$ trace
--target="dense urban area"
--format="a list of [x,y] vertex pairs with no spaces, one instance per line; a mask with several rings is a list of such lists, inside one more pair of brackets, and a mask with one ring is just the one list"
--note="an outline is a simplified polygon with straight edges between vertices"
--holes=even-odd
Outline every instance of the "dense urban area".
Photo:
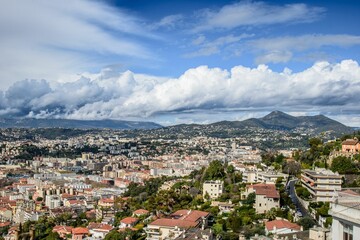
[[360,212],[360,179],[359,170],[360,132],[329,139],[323,134],[316,137],[308,134],[260,131],[249,132],[236,137],[220,136],[216,137],[185,134],[181,132],[174,136],[167,132],[161,135],[162,130],[132,131],[64,129],[60,128],[38,129],[12,129],[0,129],[0,238],[8,240],[29,239],[135,239],[158,240],[198,239],[202,240],[229,239],[309,239],[316,240],[357,239],[353,236],[360,236],[359,220]]

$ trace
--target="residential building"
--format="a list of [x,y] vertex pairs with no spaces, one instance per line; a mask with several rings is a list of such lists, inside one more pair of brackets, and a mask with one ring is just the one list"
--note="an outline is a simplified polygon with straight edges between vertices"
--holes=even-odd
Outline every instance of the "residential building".
[[330,206],[329,214],[333,216],[332,227],[332,239],[341,240],[351,240],[360,239],[360,195],[352,191],[343,191],[345,192],[340,192],[335,195],[333,201]]
[[220,180],[215,180],[217,181],[205,181],[203,184],[203,197],[206,198],[207,193],[210,198],[211,199],[215,199],[219,197],[223,192],[224,186],[224,182]]
[[306,188],[310,192],[313,197],[314,201],[318,201],[329,202],[332,200],[335,191],[341,191],[342,176],[337,173],[335,173],[330,170],[322,168],[317,168],[314,170],[303,170],[301,176],[302,186]]
[[45,206],[49,207],[49,209],[53,209],[61,206],[62,204],[61,197],[58,195],[47,195],[45,198]]
[[274,184],[270,184],[258,183],[260,184],[248,185],[246,188],[245,194],[243,198],[248,196],[251,193],[255,193],[256,197],[255,199],[254,208],[255,208],[257,213],[265,213],[271,209],[274,208],[278,208],[280,207],[279,198],[280,200],[280,195],[276,188]]
[[274,221],[269,221],[265,223],[265,228],[266,234],[272,233],[273,234],[285,234],[297,232],[302,230],[301,226],[297,224],[289,222],[288,220],[272,220]]
[[285,179],[289,176],[288,175],[283,173],[270,170],[266,171],[258,171],[257,174],[257,182],[262,183],[273,183],[275,184],[278,178],[282,178]]
[[68,235],[71,235],[72,234],[72,230],[73,228],[74,227],[70,226],[56,225],[58,226],[54,226],[52,232],[54,232],[58,233],[61,238],[66,239]]
[[346,140],[342,142],[342,152],[355,153],[356,153],[360,152],[360,141],[356,138],[352,139],[346,139]]
[[147,236],[146,240],[172,239],[176,239],[181,234],[183,234],[183,230],[187,230],[193,228],[201,228],[205,229],[207,225],[208,220],[210,213],[202,211],[194,210],[179,210],[165,218],[161,218],[154,221],[148,224],[148,225],[145,229]]
[[72,240],[81,240],[85,238],[89,235],[89,230],[87,228],[83,227],[77,227],[72,229]]
[[125,218],[120,221],[120,225],[119,228],[130,228],[134,227],[139,220],[138,218],[131,217],[127,217]]
[[105,237],[113,228],[111,225],[107,224],[91,222],[88,226],[89,232],[91,234],[92,238],[99,239],[104,239]]

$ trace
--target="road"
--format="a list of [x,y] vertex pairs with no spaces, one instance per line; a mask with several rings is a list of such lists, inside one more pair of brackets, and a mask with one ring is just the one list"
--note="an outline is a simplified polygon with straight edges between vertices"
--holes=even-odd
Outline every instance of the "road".
[[289,188],[289,194],[292,200],[292,201],[296,207],[301,213],[303,217],[305,216],[309,216],[311,217],[308,212],[307,209],[305,209],[299,201],[295,193],[295,183],[299,180],[297,179],[293,179],[295,180],[290,180],[288,184]]

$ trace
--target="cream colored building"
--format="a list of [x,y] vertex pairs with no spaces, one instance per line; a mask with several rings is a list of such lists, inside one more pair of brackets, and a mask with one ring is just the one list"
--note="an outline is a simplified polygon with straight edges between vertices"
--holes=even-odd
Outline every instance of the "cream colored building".
[[280,206],[280,196],[274,184],[267,184],[259,183],[261,184],[256,184],[247,186],[246,189],[244,197],[246,198],[250,193],[255,193],[256,197],[255,199],[254,208],[256,209],[256,213],[265,213],[271,209],[274,208],[279,208]]
[[330,170],[322,168],[317,168],[314,170],[303,170],[301,176],[302,186],[306,188],[310,192],[316,202],[317,201],[330,202],[334,195],[335,191],[341,191],[342,176],[337,173],[335,173]]
[[357,193],[350,190],[347,190],[342,192],[336,193],[330,206],[329,213],[333,218],[331,229],[332,240],[353,240],[360,239],[360,195]]
[[224,186],[224,182],[220,180],[215,180],[217,181],[207,181],[203,183],[203,195],[204,199],[207,193],[211,199],[215,199],[219,197],[223,192]]

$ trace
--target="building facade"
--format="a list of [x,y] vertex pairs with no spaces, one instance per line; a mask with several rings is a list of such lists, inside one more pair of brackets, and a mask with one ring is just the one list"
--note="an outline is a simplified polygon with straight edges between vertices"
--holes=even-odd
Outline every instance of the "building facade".
[[312,195],[314,200],[317,201],[330,202],[334,196],[335,191],[341,191],[342,176],[337,173],[335,173],[330,170],[322,168],[318,168],[314,170],[303,170],[301,176],[302,186],[306,188]]
[[223,192],[224,188],[224,182],[220,180],[215,180],[217,181],[207,181],[203,183],[203,197],[206,198],[207,193],[210,198],[211,199],[215,199],[219,197]]
[[360,195],[355,193],[347,192],[341,192],[336,196],[334,198],[334,202],[330,204],[330,209],[329,213],[333,218],[332,225],[331,230],[332,228],[332,239],[341,240],[351,240],[360,239]]

